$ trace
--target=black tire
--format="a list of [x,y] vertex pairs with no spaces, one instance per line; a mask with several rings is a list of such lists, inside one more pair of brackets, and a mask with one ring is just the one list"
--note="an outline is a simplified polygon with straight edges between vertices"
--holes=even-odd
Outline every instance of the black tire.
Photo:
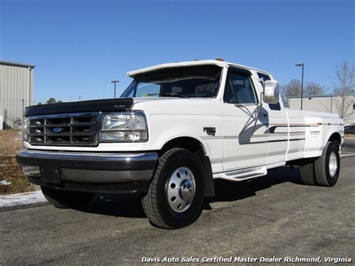
[[188,150],[180,148],[173,148],[165,153],[159,160],[158,164],[147,193],[142,200],[142,205],[145,213],[151,223],[158,227],[166,229],[172,229],[181,228],[190,225],[200,216],[202,209],[204,193],[203,170],[198,157]]
[[307,185],[317,185],[317,184],[314,171],[314,159],[305,159],[300,166],[300,176],[303,183]]
[[85,205],[93,198],[95,194],[94,193],[76,192],[68,191],[64,191],[46,187],[41,186],[42,192],[47,201],[57,208],[63,208],[61,209],[70,208],[77,208],[81,207]]
[[325,186],[329,187],[334,186],[337,182],[339,177],[340,171],[340,158],[338,146],[335,142],[328,142],[326,146],[323,151],[323,154],[316,160],[314,165],[315,169],[315,176],[318,186]]

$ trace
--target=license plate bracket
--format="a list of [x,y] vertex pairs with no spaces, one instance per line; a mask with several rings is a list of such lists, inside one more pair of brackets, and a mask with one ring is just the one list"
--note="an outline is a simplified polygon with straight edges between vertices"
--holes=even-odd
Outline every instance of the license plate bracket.
[[58,184],[61,182],[61,178],[60,169],[56,167],[40,167],[40,179],[45,182],[54,183]]

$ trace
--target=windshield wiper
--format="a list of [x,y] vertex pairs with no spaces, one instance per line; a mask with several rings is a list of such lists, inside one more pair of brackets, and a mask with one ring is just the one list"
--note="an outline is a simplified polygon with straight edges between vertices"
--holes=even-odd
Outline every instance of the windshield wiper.
[[175,97],[184,98],[188,98],[190,97],[184,94],[175,93],[163,92],[164,93],[160,93],[159,96],[168,97]]

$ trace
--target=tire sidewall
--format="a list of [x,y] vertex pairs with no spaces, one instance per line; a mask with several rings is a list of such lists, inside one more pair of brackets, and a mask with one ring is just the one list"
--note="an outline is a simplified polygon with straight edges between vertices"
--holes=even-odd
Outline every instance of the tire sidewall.
[[[334,186],[337,182],[339,176],[340,170],[340,159],[339,152],[337,147],[333,142],[329,143],[327,148],[326,150],[324,164],[325,169],[324,169],[326,177],[327,185],[330,186]],[[334,153],[336,157],[337,164],[337,168],[335,173],[333,177],[330,173],[329,165],[330,161],[330,157],[332,153]]]
[[[177,228],[186,226],[194,222],[199,216],[202,210],[203,196],[203,171],[200,163],[197,157],[190,151],[179,149],[168,157],[159,174],[157,190],[157,201],[160,214],[166,224],[173,228]],[[176,169],[182,167],[187,167],[194,175],[196,191],[191,204],[188,209],[182,212],[175,212],[170,206],[167,195],[168,183],[170,178]]]

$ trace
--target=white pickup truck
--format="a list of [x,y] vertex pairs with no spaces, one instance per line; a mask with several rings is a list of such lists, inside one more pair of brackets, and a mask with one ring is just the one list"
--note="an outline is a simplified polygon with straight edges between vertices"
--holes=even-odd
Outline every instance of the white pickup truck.
[[31,183],[40,185],[47,200],[57,207],[74,207],[88,203],[95,193],[142,193],[142,203],[144,211],[153,225],[168,229],[184,227],[194,222],[201,213],[204,197],[214,197],[214,180],[219,178],[232,181],[241,181],[266,175],[269,169],[290,165],[299,166],[302,181],[308,185],[333,186],[338,180],[340,168],[340,152],[344,137],[344,123],[338,116],[330,113],[319,113],[285,109],[279,98],[278,83],[271,74],[260,70],[219,60],[196,61],[164,64],[133,71],[127,74],[134,79],[120,98],[26,107],[23,128],[24,149],[18,152],[17,160]]

